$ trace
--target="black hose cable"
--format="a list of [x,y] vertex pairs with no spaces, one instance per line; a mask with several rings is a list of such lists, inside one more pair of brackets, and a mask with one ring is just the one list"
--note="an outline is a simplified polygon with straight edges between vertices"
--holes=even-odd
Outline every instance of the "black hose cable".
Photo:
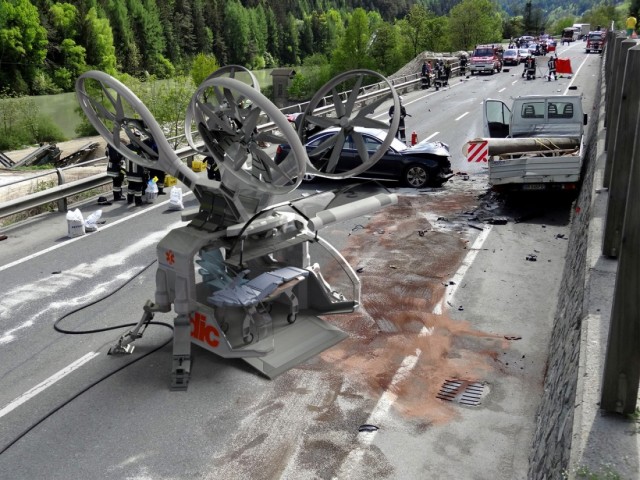
[[68,312],[54,322],[53,328],[58,332],[71,335],[81,335],[97,333],[130,327],[137,325],[137,323],[124,324],[97,329],[87,330],[67,330],[58,326],[62,320],[82,310],[105,300],[119,291],[152,266],[157,262],[157,258],[151,262],[140,270],[121,285],[114,290],[91,302]]
[[[55,413],[92,388],[108,378],[124,369],[161,349],[172,342],[172,337],[159,346],[140,356],[128,363],[119,367],[115,370],[104,375],[81,390],[46,414],[22,432],[9,443],[0,450],[0,455],[1,455],[40,424],[50,417]],[[163,322],[157,322],[151,321],[149,324],[165,326],[173,330],[173,326]]]
[[[55,413],[92,388],[120,371],[163,348],[172,341],[172,336],[166,342],[116,369],[104,375],[84,388],[43,416],[37,421],[24,430],[9,443],[0,450],[0,456],[35,428]],[[77,331],[66,330],[58,326],[60,322],[71,315],[98,303],[115,294],[148,269],[158,260],[154,259],[153,261],[144,267],[121,285],[114,290],[103,296],[89,303],[75,309],[65,314],[54,322],[54,329],[59,332],[64,334],[77,335],[96,333],[135,326],[138,323],[132,323],[97,329]],[[158,325],[167,327],[173,331],[173,326],[163,322],[150,321],[147,325]]]

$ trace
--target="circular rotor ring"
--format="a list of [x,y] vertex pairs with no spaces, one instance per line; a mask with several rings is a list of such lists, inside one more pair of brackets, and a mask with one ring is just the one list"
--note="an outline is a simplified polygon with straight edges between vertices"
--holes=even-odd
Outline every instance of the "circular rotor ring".
[[[87,71],[76,80],[76,92],[80,106],[90,122],[108,143],[126,158],[143,167],[162,170],[174,176],[181,172],[183,177],[194,180],[195,176],[180,160],[171,147],[154,117],[140,99],[127,87],[118,80],[103,72],[97,71]],[[102,102],[98,95],[102,95]]]
[[[243,183],[263,192],[275,194],[286,194],[298,187],[305,172],[307,161],[306,152],[296,132],[279,109],[268,99],[258,91],[247,84],[231,78],[213,77],[202,83],[192,98],[188,109],[207,148],[207,155],[211,155],[221,168],[224,182],[224,173],[228,172]],[[291,146],[291,154],[287,156],[278,164],[259,146],[262,142],[287,143]],[[259,131],[258,122],[264,122],[263,116],[278,129],[281,135],[268,131]],[[205,92],[218,91],[212,95],[205,96]],[[250,167],[247,169],[246,161],[250,159]]]
[[[390,123],[368,117],[378,107],[391,98],[394,106],[394,111],[400,111],[400,102],[394,87],[384,76],[377,72],[370,70],[361,69],[346,72],[335,77],[322,87],[312,99],[303,114],[298,130],[298,135],[304,138],[304,133],[309,128],[307,124],[324,128],[339,127],[339,131],[329,139],[324,141],[307,154],[311,157],[318,155],[328,156],[328,162],[319,169],[314,166],[309,162],[307,166],[307,173],[327,178],[342,179],[357,175],[367,170],[373,165],[385,154],[393,140],[399,124],[400,116],[395,114]],[[378,77],[381,83],[386,83],[387,87],[380,90],[387,90],[387,94],[382,94],[370,103],[357,110],[355,108],[358,95],[366,77]],[[350,135],[355,145],[362,163],[347,172],[335,173],[340,154],[346,141]],[[375,128],[387,131],[384,140],[374,152],[368,151],[363,138],[359,132],[355,130],[356,127]],[[336,117],[325,117],[313,114],[327,95],[332,95]],[[353,87],[347,98],[343,101],[337,87],[346,82],[353,83]]]
[[[238,65],[229,65],[220,68],[213,72],[203,81],[202,85],[210,79],[222,77],[240,80],[235,76],[238,74],[248,80],[246,83],[259,92],[261,91],[259,83],[257,79],[253,73],[245,67]],[[191,107],[196,103],[192,101],[187,109],[185,123],[185,137],[191,148],[203,155],[210,154],[205,144],[198,145],[194,140],[192,130],[194,118],[194,113]],[[226,99],[227,91],[222,91],[219,89],[212,89],[212,94],[217,96],[217,103],[221,105],[230,99]],[[218,113],[222,116],[229,113],[221,109]],[[241,97],[234,99],[239,103],[245,99]],[[200,93],[206,98],[206,89]]]

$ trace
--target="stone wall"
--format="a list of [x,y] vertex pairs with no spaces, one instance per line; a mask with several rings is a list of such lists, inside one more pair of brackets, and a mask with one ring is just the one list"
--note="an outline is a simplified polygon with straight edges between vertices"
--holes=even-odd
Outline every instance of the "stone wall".
[[561,479],[564,471],[569,467],[579,369],[582,322],[586,315],[586,290],[588,234],[592,211],[592,197],[597,159],[598,142],[604,141],[598,133],[599,117],[604,99],[599,85],[595,92],[601,94],[595,100],[595,107],[590,119],[587,137],[588,143],[586,152],[581,191],[573,207],[570,236],[550,345],[543,397],[537,413],[537,425],[529,458],[528,479],[544,480]]

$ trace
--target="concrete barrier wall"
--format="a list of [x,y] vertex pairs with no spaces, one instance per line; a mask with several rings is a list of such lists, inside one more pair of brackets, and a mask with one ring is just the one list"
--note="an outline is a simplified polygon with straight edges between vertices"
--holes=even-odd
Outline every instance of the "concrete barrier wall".
[[600,83],[598,90],[600,98],[596,98],[594,111],[590,116],[588,139],[581,192],[573,205],[569,243],[551,339],[544,389],[544,395],[537,414],[537,425],[529,458],[528,479],[560,479],[568,467],[571,451],[580,355],[582,321],[586,314],[586,303],[587,255],[594,185],[594,174],[597,161],[598,142],[604,142],[603,132],[599,130],[601,107],[604,99]]
[[546,480],[556,479],[601,478],[640,479],[640,420],[637,415],[640,398],[640,311],[638,307],[638,290],[640,286],[640,258],[637,247],[640,240],[640,191],[636,186],[640,181],[640,114],[637,108],[640,89],[637,79],[640,74],[640,42],[610,31],[604,66],[589,129],[589,139],[581,192],[574,205],[569,243],[550,345],[543,398],[537,413],[537,427],[532,443],[527,478]]

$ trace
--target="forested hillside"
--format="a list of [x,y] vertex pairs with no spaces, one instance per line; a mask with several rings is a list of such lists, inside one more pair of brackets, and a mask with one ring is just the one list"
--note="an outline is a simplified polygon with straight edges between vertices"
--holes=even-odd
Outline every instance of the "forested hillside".
[[[532,1],[524,3],[521,11],[514,0],[507,0],[506,11],[493,0],[137,0],[0,0],[0,88],[19,94],[43,94],[72,90],[76,77],[88,69],[99,69],[112,74],[124,73],[140,78],[166,78],[189,72],[198,54],[214,59],[216,65],[239,64],[255,69],[268,67],[308,65],[320,68],[324,76],[351,68],[375,68],[384,73],[392,72],[422,50],[448,51],[472,48],[475,43],[496,41],[530,31],[540,31],[551,28],[546,13]],[[577,0],[575,13],[566,12],[566,21],[578,20],[577,10],[596,0]],[[310,86],[298,83],[302,91]]]

